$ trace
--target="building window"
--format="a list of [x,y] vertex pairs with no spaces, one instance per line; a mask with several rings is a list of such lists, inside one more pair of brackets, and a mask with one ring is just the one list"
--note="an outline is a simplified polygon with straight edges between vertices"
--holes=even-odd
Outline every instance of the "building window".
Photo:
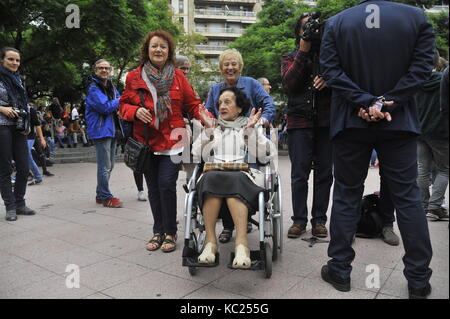
[[184,0],[179,0],[179,13],[184,13]]

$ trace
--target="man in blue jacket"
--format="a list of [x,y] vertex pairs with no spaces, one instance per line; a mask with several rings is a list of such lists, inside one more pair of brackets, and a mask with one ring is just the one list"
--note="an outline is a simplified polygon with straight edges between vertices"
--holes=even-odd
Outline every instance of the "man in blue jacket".
[[111,194],[109,187],[109,181],[111,172],[114,166],[114,162],[116,149],[116,139],[124,135],[121,126],[117,116],[120,95],[109,78],[111,71],[111,67],[108,61],[102,59],[95,62],[95,75],[90,77],[91,82],[88,87],[86,102],[86,111],[85,113],[89,138],[94,141],[96,151],[97,163],[97,177],[96,202],[106,207],[110,207],[115,208],[122,207],[122,202]]
[[431,292],[430,279],[432,271],[429,267],[432,255],[432,250],[426,217],[421,202],[420,193],[417,183],[417,137],[420,133],[420,125],[414,100],[414,95],[421,84],[428,79],[433,68],[434,44],[434,33],[422,9],[402,4],[381,0],[365,1],[334,16],[327,21],[321,46],[320,62],[324,79],[332,89],[331,120],[330,132],[333,146],[334,175],[335,179],[330,228],[331,241],[328,249],[329,261],[322,269],[322,278],[341,291],[350,291],[350,275],[355,252],[351,246],[360,215],[358,208],[363,193],[371,152],[375,148],[379,156],[381,173],[387,184],[394,204],[405,250],[404,261],[404,274],[407,280],[410,298],[426,298]]

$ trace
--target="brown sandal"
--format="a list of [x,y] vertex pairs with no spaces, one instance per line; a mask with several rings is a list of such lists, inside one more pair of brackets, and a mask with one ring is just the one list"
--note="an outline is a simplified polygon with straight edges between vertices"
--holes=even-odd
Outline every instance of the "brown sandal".
[[[162,234],[156,233],[158,234],[154,234],[153,236],[149,241],[146,246],[146,249],[150,251],[154,251],[160,248],[162,244],[164,241],[164,235]],[[150,246],[151,245],[153,246]]]
[[[169,248],[161,248],[162,251],[166,253],[171,252],[173,252],[176,248],[177,235],[176,234],[174,235],[166,235],[163,242],[161,246],[165,246]],[[169,236],[172,238],[167,238]]]

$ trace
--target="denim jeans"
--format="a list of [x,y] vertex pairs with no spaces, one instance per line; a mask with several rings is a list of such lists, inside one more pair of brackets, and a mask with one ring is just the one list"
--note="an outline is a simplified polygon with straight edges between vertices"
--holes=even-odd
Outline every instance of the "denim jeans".
[[110,176],[114,166],[116,144],[116,140],[112,138],[103,138],[99,139],[95,139],[94,143],[96,151],[97,167],[97,178],[96,199],[104,201],[109,199],[113,197],[110,191],[109,186],[109,182]]
[[[24,135],[17,132],[14,126],[0,126],[0,187],[1,195],[7,211],[16,209],[16,207],[21,207],[25,206],[25,202],[24,198],[26,190],[29,167],[28,160],[28,152],[27,137]],[[14,193],[12,188],[11,177],[13,171],[12,160],[14,159],[17,172],[15,182]]]
[[41,174],[38,166],[34,160],[32,154],[32,149],[35,141],[33,138],[32,140],[28,139],[28,156],[29,166],[32,172],[35,179],[36,180],[41,181],[43,178],[42,174]]
[[[422,204],[425,211],[440,208],[443,201],[448,184],[449,174],[449,139],[422,139],[418,141],[417,149],[418,159],[418,175],[417,182],[419,186],[421,194]],[[429,189],[432,181],[431,175],[434,163],[436,170],[436,175],[433,183],[431,197]]]

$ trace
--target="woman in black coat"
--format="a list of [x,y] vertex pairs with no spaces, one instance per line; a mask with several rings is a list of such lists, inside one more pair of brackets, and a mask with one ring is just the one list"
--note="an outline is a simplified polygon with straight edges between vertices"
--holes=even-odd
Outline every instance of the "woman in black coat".
[[[29,172],[28,155],[27,135],[29,132],[29,110],[26,89],[18,71],[20,64],[20,53],[17,49],[6,47],[0,51],[0,192],[6,208],[6,221],[17,221],[17,215],[32,215],[36,213],[26,206],[24,198],[26,190],[28,173]],[[11,177],[13,170],[12,162],[14,159],[17,172],[15,181],[14,190],[12,184]]]

